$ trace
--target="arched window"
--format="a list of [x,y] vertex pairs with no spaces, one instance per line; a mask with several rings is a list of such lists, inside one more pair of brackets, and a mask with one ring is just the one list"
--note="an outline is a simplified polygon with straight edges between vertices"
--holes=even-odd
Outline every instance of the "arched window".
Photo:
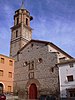
[[0,93],[3,93],[3,85],[4,84],[0,83]]
[[39,58],[38,61],[40,63],[44,62],[43,61],[42,58]]
[[16,23],[18,26],[19,22],[19,18],[17,18],[17,23]]
[[18,36],[18,30],[16,30],[16,39]]
[[26,24],[28,27],[28,19],[26,17]]

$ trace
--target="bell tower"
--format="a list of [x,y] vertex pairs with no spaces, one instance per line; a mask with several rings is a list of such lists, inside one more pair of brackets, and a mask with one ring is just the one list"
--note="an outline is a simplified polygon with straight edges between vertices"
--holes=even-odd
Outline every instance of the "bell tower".
[[11,27],[11,35],[10,50],[10,55],[11,57],[15,57],[18,51],[19,50],[26,44],[28,44],[26,43],[32,39],[32,28],[30,26],[30,22],[33,18],[34,17],[30,16],[30,12],[25,9],[24,6],[24,2],[22,2],[21,8],[16,11],[15,10],[14,21],[14,25],[15,26]]

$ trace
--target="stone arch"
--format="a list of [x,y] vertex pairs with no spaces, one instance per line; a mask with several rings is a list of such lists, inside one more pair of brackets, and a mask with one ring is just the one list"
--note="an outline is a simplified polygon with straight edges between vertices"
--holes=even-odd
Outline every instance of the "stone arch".
[[30,85],[34,83],[35,84],[36,84],[38,90],[40,88],[40,84],[38,80],[36,79],[32,79],[28,81],[25,88],[28,89]]
[[[40,84],[38,80],[36,79],[30,79],[27,83],[25,88],[26,88],[28,94],[27,98],[30,98],[35,99],[39,96]],[[30,93],[30,90],[34,91],[38,94],[36,94],[34,92],[30,94],[33,96],[29,97]]]
[[0,83],[0,93],[3,93],[4,88],[4,84],[1,82]]

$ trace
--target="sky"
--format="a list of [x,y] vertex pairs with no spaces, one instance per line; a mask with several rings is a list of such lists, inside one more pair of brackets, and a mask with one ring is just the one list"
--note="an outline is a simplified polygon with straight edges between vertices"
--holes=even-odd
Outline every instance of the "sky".
[[[75,57],[75,0],[25,0],[25,8],[29,11],[30,11],[31,16],[33,16],[33,21],[31,21],[31,27],[33,28],[32,37],[34,39],[48,41],[53,43],[69,54],[73,57]],[[0,0],[0,54],[1,54],[9,56],[10,50],[10,45],[11,33],[11,29],[9,29],[13,26],[14,22],[13,16],[14,16],[15,11],[21,7],[22,0]]]

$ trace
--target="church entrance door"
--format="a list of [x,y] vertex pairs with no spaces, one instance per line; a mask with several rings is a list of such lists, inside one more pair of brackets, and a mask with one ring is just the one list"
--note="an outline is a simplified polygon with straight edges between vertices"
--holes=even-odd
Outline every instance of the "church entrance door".
[[30,85],[29,90],[29,99],[37,99],[37,90],[36,83],[35,85],[34,83]]

